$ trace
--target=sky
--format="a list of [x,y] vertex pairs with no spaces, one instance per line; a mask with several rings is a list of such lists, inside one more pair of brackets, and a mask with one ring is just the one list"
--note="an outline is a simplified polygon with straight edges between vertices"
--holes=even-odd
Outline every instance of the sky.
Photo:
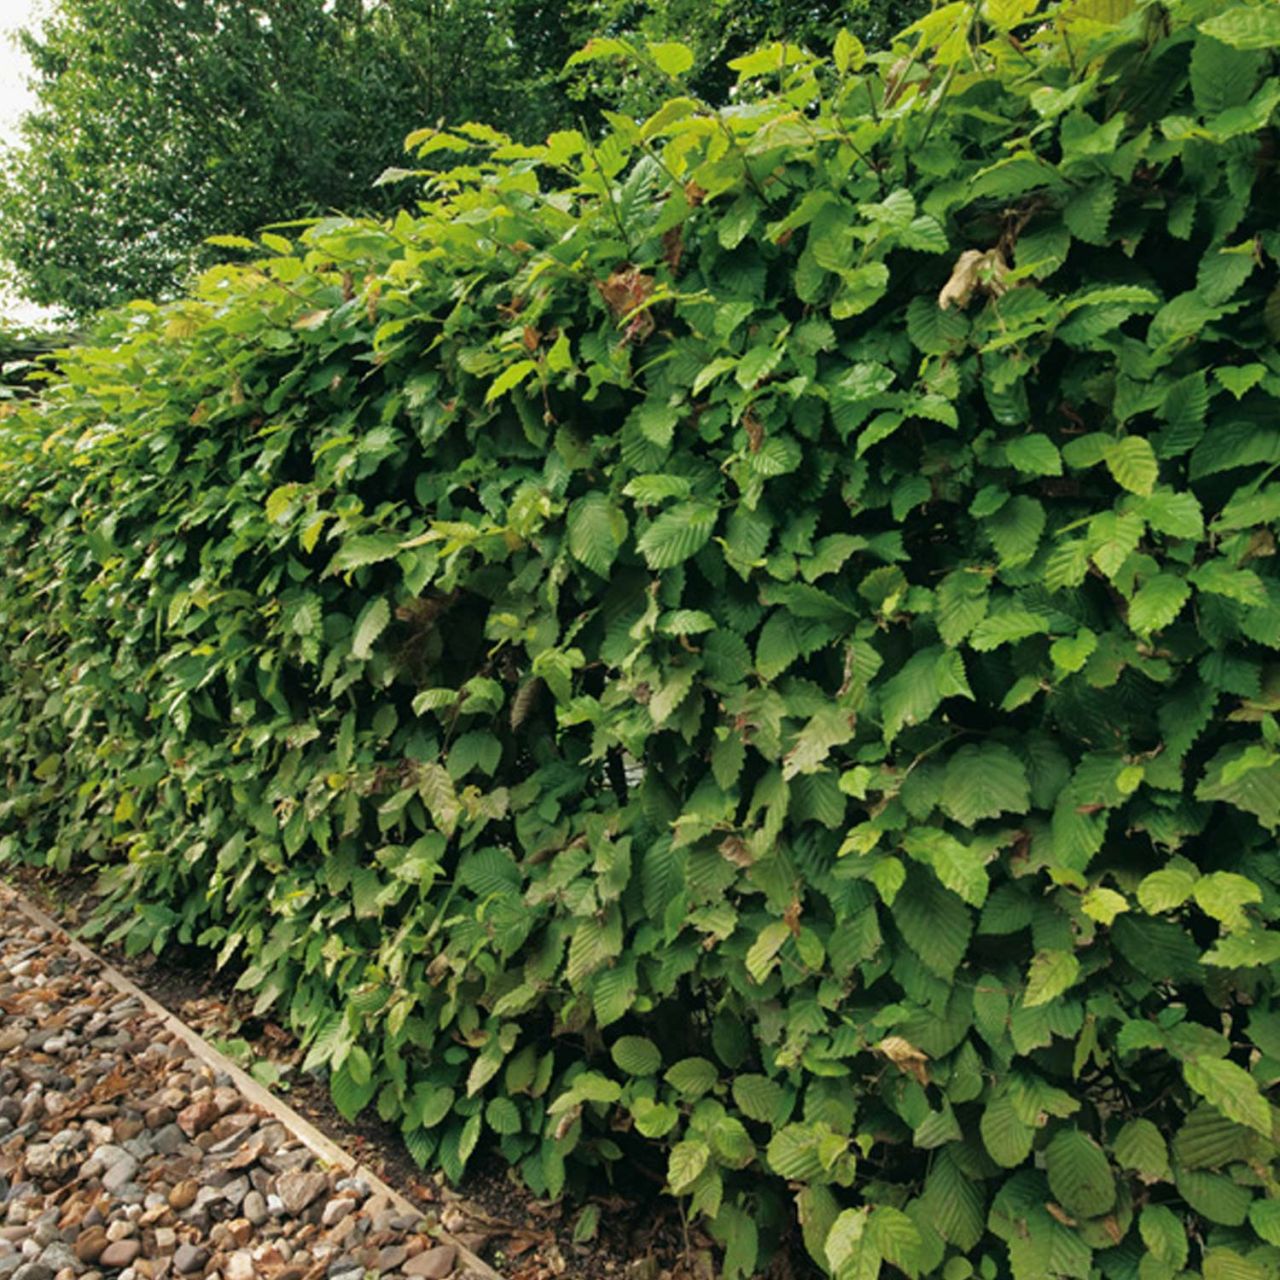
[[[32,102],[26,82],[30,70],[28,62],[16,44],[12,34],[19,28],[30,25],[44,12],[47,0],[0,0],[0,148],[15,141],[18,120]],[[38,323],[45,314],[42,310],[6,294],[0,286],[0,320],[23,323]]]

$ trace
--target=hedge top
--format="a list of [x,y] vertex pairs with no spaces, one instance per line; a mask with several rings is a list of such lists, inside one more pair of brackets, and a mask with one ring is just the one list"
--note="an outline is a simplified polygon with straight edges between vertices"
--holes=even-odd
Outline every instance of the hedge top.
[[1139,5],[946,4],[878,54],[841,35],[830,65],[783,44],[740,59],[737,105],[717,113],[679,90],[687,50],[600,40],[575,57],[641,59],[672,77],[676,94],[649,119],[521,147],[479,126],[414,135],[429,198],[386,225],[338,218],[238,246],[263,258],[210,272],[187,300],[115,313],[36,402],[0,407],[1,735],[8,845],[102,864],[131,947],[195,938],[237,962],[261,1009],[282,1008],[349,1113],[376,1102],[417,1154],[458,1177],[484,1134],[544,1194],[628,1156],[687,1202],[742,1276],[798,1228],[815,1260],[846,1280],[878,1276],[1260,1280],[1280,1274],[1275,1087],[1279,1077],[1280,576],[1275,567],[1280,229],[1274,134],[1280,6],[1195,0]]

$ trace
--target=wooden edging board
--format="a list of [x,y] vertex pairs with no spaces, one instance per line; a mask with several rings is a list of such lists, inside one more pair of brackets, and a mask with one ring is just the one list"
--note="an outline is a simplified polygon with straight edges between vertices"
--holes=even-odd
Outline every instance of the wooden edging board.
[[[143,1007],[186,1045],[192,1055],[216,1071],[226,1073],[247,1101],[257,1106],[281,1124],[325,1164],[338,1167],[366,1183],[372,1193],[384,1196],[399,1213],[423,1220],[424,1212],[341,1148],[276,1095],[264,1087],[110,964],[10,885],[0,884],[0,892],[34,923],[60,939],[74,954],[98,967],[104,977],[113,987],[139,1001]],[[485,1280],[503,1280],[499,1273],[440,1226],[434,1226],[430,1234],[456,1249],[460,1267]]]

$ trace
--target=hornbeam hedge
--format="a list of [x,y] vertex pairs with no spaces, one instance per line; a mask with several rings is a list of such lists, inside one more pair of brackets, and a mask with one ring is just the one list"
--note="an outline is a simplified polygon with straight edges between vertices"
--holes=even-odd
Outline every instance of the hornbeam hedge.
[[388,224],[333,218],[252,244],[180,301],[110,314],[36,399],[0,407],[0,719],[6,854],[100,870],[116,934],[135,948],[198,942],[301,1036],[343,1110],[396,1119],[414,1156],[458,1179],[481,1142],[496,1147],[537,1195],[651,1179],[683,1199],[740,1277],[798,1239],[835,1276],[1267,1280],[1280,1274],[1276,1085],[1280,1078],[1280,585],[1274,528],[1280,515],[1280,185],[1276,170],[1280,5],[1202,0],[1033,10],[1033,0],[946,4],[877,54],[842,35],[829,65],[785,44],[740,59],[736,105],[717,114],[680,90],[687,49],[598,41],[576,57],[638,60],[672,77],[674,95],[653,117],[522,147],[480,127],[416,134],[428,199]]

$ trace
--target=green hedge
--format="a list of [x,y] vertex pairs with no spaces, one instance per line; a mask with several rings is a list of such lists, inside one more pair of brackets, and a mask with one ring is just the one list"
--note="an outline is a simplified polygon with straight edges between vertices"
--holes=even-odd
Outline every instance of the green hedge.
[[[1096,0],[1033,15],[1024,0],[947,4],[877,55],[842,36],[829,65],[779,45],[740,60],[737,105],[717,115],[679,91],[651,120],[526,148],[477,127],[413,139],[433,173],[422,209],[385,225],[336,218],[244,249],[262,258],[212,271],[188,299],[114,313],[38,401],[0,408],[0,753],[7,854],[99,867],[129,947],[200,942],[303,1037],[341,1107],[397,1119],[415,1156],[457,1178],[480,1141],[495,1145],[539,1195],[654,1173],[723,1246],[727,1274],[748,1274],[795,1233],[837,1275],[1258,1280],[1280,1275],[1280,1197],[1272,1091],[1280,1077],[1280,668],[1278,179],[1275,171],[1280,6],[1173,0],[1121,15]],[[597,41],[580,58],[639,58],[680,80],[688,51]]]

